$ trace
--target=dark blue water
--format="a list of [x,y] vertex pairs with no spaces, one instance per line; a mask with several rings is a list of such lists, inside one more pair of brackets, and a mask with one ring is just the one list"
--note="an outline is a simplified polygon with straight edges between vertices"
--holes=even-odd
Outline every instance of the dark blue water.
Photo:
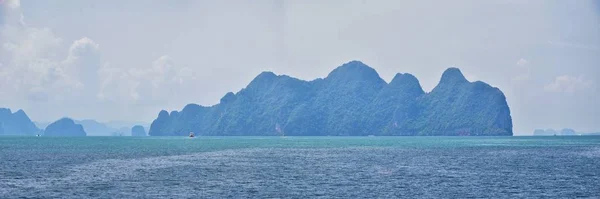
[[497,198],[549,197],[553,198],[600,197],[600,137],[287,137],[202,137],[194,139],[178,138],[93,137],[77,138],[24,137],[0,137],[0,198],[38,197],[47,198],[227,198],[426,198],[457,198],[474,197]]

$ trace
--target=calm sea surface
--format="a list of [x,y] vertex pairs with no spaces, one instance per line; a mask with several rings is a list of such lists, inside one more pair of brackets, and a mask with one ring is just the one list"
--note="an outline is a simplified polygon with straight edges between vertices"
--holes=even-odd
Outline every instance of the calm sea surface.
[[71,138],[31,137],[0,137],[0,198],[40,197],[48,198],[233,198],[439,198],[485,197],[490,198],[554,197],[570,198],[579,197],[600,198],[600,136],[591,137],[286,137],[200,137],[193,139],[182,137],[157,138],[153,137],[93,137]]

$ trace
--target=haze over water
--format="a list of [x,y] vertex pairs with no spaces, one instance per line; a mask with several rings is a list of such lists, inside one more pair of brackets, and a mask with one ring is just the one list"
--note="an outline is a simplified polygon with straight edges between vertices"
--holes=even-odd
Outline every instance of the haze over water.
[[305,197],[338,198],[444,197],[448,198],[465,197],[515,198],[530,197],[600,197],[600,136],[579,137],[286,137],[201,137],[194,139],[178,137],[95,137],[67,138],[37,137],[0,137],[0,198],[39,197],[82,198],[89,197],[112,198],[154,198],[159,197],[192,198],[230,198]]

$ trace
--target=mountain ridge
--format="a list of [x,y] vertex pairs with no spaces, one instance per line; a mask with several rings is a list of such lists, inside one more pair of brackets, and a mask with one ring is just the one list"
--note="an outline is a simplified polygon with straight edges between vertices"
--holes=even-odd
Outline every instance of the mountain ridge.
[[41,132],[41,131],[34,123],[24,111],[20,109],[13,113],[10,108],[0,108],[0,135],[35,135]]
[[44,136],[86,136],[87,134],[84,129],[83,125],[75,123],[75,121],[69,118],[65,117],[64,117],[48,125],[44,131]]
[[359,61],[351,61],[336,68],[324,78],[307,81],[298,79],[285,75],[277,75],[272,72],[262,72],[245,87],[236,93],[228,92],[216,105],[208,107],[188,103],[181,112],[177,111],[168,112],[163,109],[152,123],[148,133],[153,136],[170,135],[187,135],[191,130],[199,135],[297,135],[301,136],[314,135],[347,135],[351,136],[372,135],[512,135],[512,120],[505,96],[499,89],[482,82],[469,82],[458,68],[450,68],[444,71],[438,85],[429,93],[424,92],[417,78],[410,74],[399,73],[388,83],[381,78],[376,70]]

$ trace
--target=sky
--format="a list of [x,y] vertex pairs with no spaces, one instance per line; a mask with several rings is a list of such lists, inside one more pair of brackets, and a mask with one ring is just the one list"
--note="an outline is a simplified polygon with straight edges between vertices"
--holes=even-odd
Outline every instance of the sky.
[[396,73],[411,73],[417,77],[426,91],[430,91],[438,82],[443,71],[449,67],[459,67],[470,81],[481,80],[504,91],[511,110],[515,135],[531,134],[537,128],[571,128],[583,132],[600,132],[600,1],[523,0],[464,0],[448,1],[426,0],[404,1],[388,0],[253,0],[183,0],[173,1],[151,0],[107,0],[103,1],[81,0],[0,0],[0,106],[15,110],[22,109],[35,121],[53,121],[66,116],[78,119],[117,120],[151,122],[161,110],[179,110],[187,104],[215,105],[228,91],[237,92],[264,70],[308,80],[324,77],[337,66],[352,60],[359,60],[376,69],[382,78],[389,82]]

